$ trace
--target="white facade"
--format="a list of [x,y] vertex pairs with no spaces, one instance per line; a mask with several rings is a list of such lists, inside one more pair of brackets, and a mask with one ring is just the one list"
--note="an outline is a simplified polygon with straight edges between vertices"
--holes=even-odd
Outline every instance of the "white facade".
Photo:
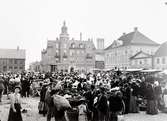
[[164,56],[160,57],[155,57],[154,60],[154,68],[160,70],[166,70],[167,68],[167,56]]
[[[156,43],[151,40],[142,34],[135,28],[134,32],[132,32],[128,34],[123,34],[119,39],[114,41],[109,47],[105,49],[105,68],[108,69],[116,69],[118,68],[123,69],[132,68],[132,64],[134,64],[134,62],[132,62],[131,62],[130,58],[136,54],[141,51],[150,55],[154,55],[157,50],[159,46],[160,45]],[[136,63],[142,63],[141,60],[139,62],[135,62]],[[148,59],[147,62],[149,62],[152,60]],[[144,61],[143,59],[142,61]]]
[[130,59],[130,67],[136,69],[152,69],[153,67],[153,56],[149,54],[145,53],[142,51],[138,52],[134,57],[133,55]]
[[[141,51],[142,51],[151,55],[155,53],[157,49],[157,47],[153,46],[145,46],[141,45],[143,46],[137,45],[131,45],[127,46],[123,46],[111,49],[106,51],[105,54],[105,65],[106,69],[110,69],[117,68],[123,69],[132,68],[131,65],[130,57],[131,57],[137,53]],[[148,61],[150,61],[149,59]],[[132,63],[133,65],[133,62]]]

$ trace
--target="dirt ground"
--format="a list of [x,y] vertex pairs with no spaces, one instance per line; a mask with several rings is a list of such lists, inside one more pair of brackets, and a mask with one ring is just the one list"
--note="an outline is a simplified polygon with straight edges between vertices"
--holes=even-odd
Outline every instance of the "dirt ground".
[[[27,110],[27,113],[22,113],[23,119],[23,121],[46,121],[46,117],[43,116],[38,114],[38,108],[37,108],[38,106],[39,98],[23,98],[22,100],[23,104],[22,102],[22,108]],[[148,115],[144,113],[146,112],[141,112],[137,114],[129,114],[124,116],[125,120],[126,121],[167,121],[167,114],[163,113],[159,113],[158,115]],[[9,101],[6,96],[3,96],[3,100],[1,104],[0,102],[0,121],[7,121],[8,117],[9,109]],[[54,121],[54,119],[51,120]]]

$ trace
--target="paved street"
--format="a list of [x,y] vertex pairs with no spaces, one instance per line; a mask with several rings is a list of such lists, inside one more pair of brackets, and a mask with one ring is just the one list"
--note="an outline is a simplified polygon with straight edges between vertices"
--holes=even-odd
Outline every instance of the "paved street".
[[[38,100],[40,99],[37,98],[25,98],[24,97],[22,106],[25,110],[26,108],[28,111],[27,113],[23,113],[22,115],[23,117],[23,121],[46,121],[46,117],[44,117],[38,114],[38,110],[37,108],[38,104]],[[153,115],[146,115],[145,112],[141,112],[138,114],[131,114],[125,115],[125,119],[127,119],[124,121],[166,121],[167,119],[167,114],[161,113],[160,113],[157,115],[151,116]],[[7,118],[9,110],[9,100],[6,100],[6,97],[3,98],[3,103],[0,104],[0,120],[3,121],[7,121]],[[51,120],[54,121],[54,119]]]

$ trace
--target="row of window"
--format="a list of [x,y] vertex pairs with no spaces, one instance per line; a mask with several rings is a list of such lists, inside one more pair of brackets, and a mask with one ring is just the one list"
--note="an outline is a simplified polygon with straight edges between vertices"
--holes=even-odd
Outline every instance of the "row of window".
[[0,62],[3,64],[8,64],[6,63],[13,64],[24,64],[24,60],[14,59],[8,59],[4,60],[1,60]]
[[[69,46],[72,48],[76,48],[77,47],[75,43],[73,43]],[[80,45],[79,43],[79,48],[84,48],[85,46],[85,45],[81,43]],[[63,44],[63,48],[67,49],[65,48],[67,48],[67,44]],[[53,48],[53,46],[52,45],[48,45],[47,48]],[[59,48],[59,44],[57,43],[55,47],[58,49]]]
[[[76,44],[74,43],[72,43],[71,46],[71,48],[76,48]],[[84,48],[84,45],[83,44],[79,44],[79,48]]]
[[9,66],[9,69],[23,69],[22,65],[21,67],[13,66],[15,67]]
[[15,67],[11,66],[7,67],[8,66],[3,66],[3,71],[12,70],[19,70],[17,69],[23,70],[25,68],[21,66],[22,67],[13,66]]
[[[156,62],[157,60],[157,64],[163,63],[161,64],[166,64],[166,58],[165,57],[161,59],[159,58],[157,58]],[[161,61],[161,62],[160,63],[160,61]]]
[[138,65],[138,62],[141,66],[143,64],[147,64],[148,62],[147,58],[146,60],[145,58],[144,61],[142,60],[137,61],[139,60],[135,60],[135,65]]

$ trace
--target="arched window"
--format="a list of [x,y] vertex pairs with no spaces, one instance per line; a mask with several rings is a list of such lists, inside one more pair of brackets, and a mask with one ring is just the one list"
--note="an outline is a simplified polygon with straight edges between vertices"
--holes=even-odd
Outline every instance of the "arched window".
[[160,62],[160,59],[158,57],[157,59],[157,64],[161,63]]
[[71,46],[73,48],[75,48],[75,43],[72,43]]
[[165,62],[165,58],[162,58],[162,64],[163,64],[167,63]]
[[84,48],[84,46],[81,42],[79,45],[79,48]]

